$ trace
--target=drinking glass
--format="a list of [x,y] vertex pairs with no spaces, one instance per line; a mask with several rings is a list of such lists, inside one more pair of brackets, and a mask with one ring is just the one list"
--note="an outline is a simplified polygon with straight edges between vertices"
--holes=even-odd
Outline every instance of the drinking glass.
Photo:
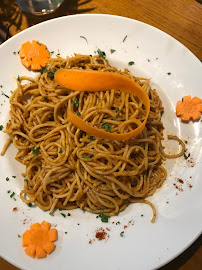
[[43,15],[48,14],[53,12],[62,4],[63,0],[17,0],[18,5],[23,12],[30,13],[36,15]]

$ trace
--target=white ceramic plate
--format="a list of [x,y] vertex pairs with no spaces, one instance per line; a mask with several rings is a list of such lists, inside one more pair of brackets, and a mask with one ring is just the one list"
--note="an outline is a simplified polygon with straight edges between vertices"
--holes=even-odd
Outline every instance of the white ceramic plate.
[[[187,147],[190,157],[187,161],[182,157],[178,159],[167,161],[168,177],[162,188],[158,190],[154,196],[150,198],[157,210],[157,218],[155,224],[149,223],[153,212],[147,205],[133,204],[118,216],[110,218],[109,223],[102,223],[95,215],[77,210],[73,210],[70,217],[65,218],[57,211],[54,217],[35,207],[30,208],[20,200],[18,196],[23,185],[23,179],[21,174],[26,169],[15,160],[16,149],[11,145],[4,157],[0,157],[1,184],[0,193],[0,255],[21,269],[44,269],[99,270],[103,269],[107,270],[156,269],[173,259],[183,251],[200,235],[202,227],[202,183],[201,179],[202,169],[202,138],[201,121],[184,125],[175,115],[176,102],[188,94],[201,97],[202,74],[201,63],[190,51],[177,41],[168,35],[144,23],[121,17],[95,14],[97,15],[76,15],[59,18],[39,24],[28,29],[15,36],[0,46],[1,71],[0,76],[1,91],[10,97],[10,90],[15,89],[16,85],[14,78],[20,75],[30,74],[20,62],[18,54],[12,53],[18,51],[22,43],[28,40],[38,40],[47,45],[50,51],[60,52],[63,57],[74,53],[93,54],[98,48],[105,51],[110,64],[122,69],[126,67],[136,75],[141,75],[151,78],[152,86],[156,88],[162,99],[165,110],[163,119],[165,127],[165,135],[169,133],[175,134],[188,141]],[[45,259],[39,260],[28,257],[21,246],[21,235],[32,223],[44,221],[48,221],[57,226],[59,238],[56,244],[56,250]],[[9,100],[4,95],[0,95],[0,125],[5,126],[9,118]],[[95,230],[101,227],[110,229],[108,241],[98,241],[95,237]],[[0,148],[4,146],[7,136],[0,130]],[[178,151],[178,145],[169,146],[169,151]],[[177,180],[178,176],[185,182],[181,185]],[[135,65],[129,66],[128,61],[134,61]],[[109,53],[111,48],[116,50],[113,54]],[[184,191],[176,190],[175,184]],[[15,191],[15,196],[10,198],[11,193]],[[15,207],[19,208],[17,212],[12,212]],[[124,237],[119,235],[124,230]],[[85,36],[87,40],[83,39],[79,36]],[[122,224],[116,226],[118,221]],[[8,176],[10,181],[5,181]],[[93,244],[88,244],[91,239]],[[31,76],[37,76],[34,72]]]

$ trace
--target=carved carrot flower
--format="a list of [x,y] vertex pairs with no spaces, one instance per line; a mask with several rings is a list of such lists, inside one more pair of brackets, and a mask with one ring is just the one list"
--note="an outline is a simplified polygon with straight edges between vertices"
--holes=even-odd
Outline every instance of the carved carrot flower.
[[36,223],[30,226],[30,230],[28,230],[23,234],[22,241],[22,247],[26,247],[25,252],[28,256],[35,257],[35,253],[37,258],[44,258],[46,257],[46,253],[49,254],[54,250],[55,246],[53,242],[57,240],[57,231],[55,228],[50,230],[50,223],[44,221],[40,224]]
[[193,120],[197,120],[200,119],[202,111],[202,101],[200,98],[196,97],[195,97],[191,99],[191,95],[183,97],[182,101],[178,101],[176,107],[176,113],[183,121],[187,121],[191,120],[191,117]]
[[22,45],[20,49],[19,56],[21,57],[21,61],[24,66],[33,70],[40,70],[41,68],[46,66],[49,61],[50,55],[48,50],[46,46],[38,41],[33,40],[32,43],[29,41],[28,41],[23,44]]

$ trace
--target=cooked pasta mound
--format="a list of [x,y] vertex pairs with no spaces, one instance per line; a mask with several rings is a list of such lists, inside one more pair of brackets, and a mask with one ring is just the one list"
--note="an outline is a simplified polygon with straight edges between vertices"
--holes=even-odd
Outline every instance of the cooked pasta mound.
[[[161,187],[166,178],[166,170],[162,167],[162,163],[165,159],[179,156],[183,154],[184,148],[182,141],[174,136],[169,138],[177,139],[182,146],[182,150],[178,155],[170,156],[165,154],[161,143],[163,139],[163,125],[161,119],[163,111],[162,103],[155,89],[151,89],[149,79],[142,78],[133,76],[127,69],[121,71],[109,65],[107,60],[96,55],[92,56],[75,54],[75,56],[64,59],[60,57],[51,59],[46,68],[42,69],[40,75],[35,79],[23,76],[17,82],[17,87],[10,99],[10,120],[7,125],[6,132],[9,138],[2,152],[3,155],[10,141],[18,150],[16,159],[26,167],[26,171],[22,174],[25,179],[24,188],[21,192],[20,196],[24,203],[34,203],[43,210],[48,210],[52,213],[55,208],[70,209],[78,208],[94,213],[102,213],[111,216],[123,211],[129,204],[137,202],[149,204],[153,210],[152,223],[155,219],[156,215],[155,207],[145,198],[154,194],[157,189]],[[116,89],[100,92],[80,92],[63,88],[56,83],[54,73],[60,68],[71,69],[80,69],[119,73],[130,78],[140,85],[148,95],[150,102],[150,111],[145,128],[137,137],[124,141],[115,141],[98,138],[84,132],[68,121],[67,112],[69,108],[91,125],[111,133],[121,133],[131,131],[134,127],[130,120],[134,118],[143,121],[145,116],[145,108],[141,101],[134,95]]]

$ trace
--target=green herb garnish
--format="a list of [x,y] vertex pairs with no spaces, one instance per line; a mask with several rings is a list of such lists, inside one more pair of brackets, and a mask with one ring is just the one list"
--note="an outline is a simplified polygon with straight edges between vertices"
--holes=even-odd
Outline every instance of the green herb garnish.
[[49,100],[47,96],[44,96],[44,98],[47,102]]
[[70,212],[69,214],[68,212],[67,216],[71,216]]
[[81,113],[79,112],[76,113],[78,114],[76,115],[81,116]]
[[77,98],[75,98],[74,103],[74,104],[77,108],[79,106],[79,102]]
[[134,61],[131,61],[127,64],[130,65],[134,65],[135,64]]
[[99,48],[97,51],[97,52],[99,56],[99,57],[106,58],[106,53],[105,52],[100,50]]
[[115,223],[117,224],[115,225],[119,225],[120,223],[120,221],[119,221]]
[[94,140],[92,137],[88,137],[89,140],[92,141]]
[[126,35],[123,40],[124,43],[127,38],[127,35]]
[[37,41],[37,44],[40,45],[42,44]]
[[47,68],[48,67],[42,67],[42,69],[40,71],[41,75],[42,74],[48,71]]
[[64,233],[67,234],[67,232]]
[[49,212],[49,215],[54,216],[53,213]]
[[2,131],[4,127],[2,126],[4,125],[0,125],[0,131]]
[[123,230],[120,234],[121,238],[122,237],[124,236],[124,232]]
[[118,107],[116,110],[116,113],[118,113],[120,109]]
[[79,37],[82,38],[88,43],[88,41],[86,37],[82,36]]
[[171,75],[171,72],[168,72],[167,75]]
[[184,152],[184,158],[187,159],[190,157],[190,152],[187,156]]
[[66,218],[66,215],[63,213],[60,214],[65,218]]
[[117,50],[113,49],[110,49],[111,54],[115,52]]
[[21,237],[18,233],[18,238],[22,238]]
[[30,207],[32,207],[32,203],[30,203],[26,204]]
[[13,176],[11,177],[16,178],[16,176]]
[[111,125],[108,123],[106,122],[102,124],[101,127],[102,128],[106,130],[106,131],[110,133],[111,131]]
[[38,146],[35,150],[35,148],[31,148],[32,153],[34,154],[32,155],[37,155],[39,152],[39,148]]
[[20,82],[20,76],[18,74],[17,80]]
[[59,153],[62,153],[62,148],[61,146]]
[[12,198],[15,194],[15,192],[11,192],[13,193],[9,196]]
[[26,182],[28,186],[28,179],[25,178],[24,181],[25,182]]
[[113,120],[117,119],[116,118],[116,116],[112,117]]
[[100,217],[102,222],[104,223],[108,223],[108,221],[110,217],[104,214],[99,214],[99,218]]
[[3,95],[7,98],[9,98],[8,94],[7,96],[3,91],[2,94]]
[[9,179],[10,178],[6,177],[6,181],[9,181]]

